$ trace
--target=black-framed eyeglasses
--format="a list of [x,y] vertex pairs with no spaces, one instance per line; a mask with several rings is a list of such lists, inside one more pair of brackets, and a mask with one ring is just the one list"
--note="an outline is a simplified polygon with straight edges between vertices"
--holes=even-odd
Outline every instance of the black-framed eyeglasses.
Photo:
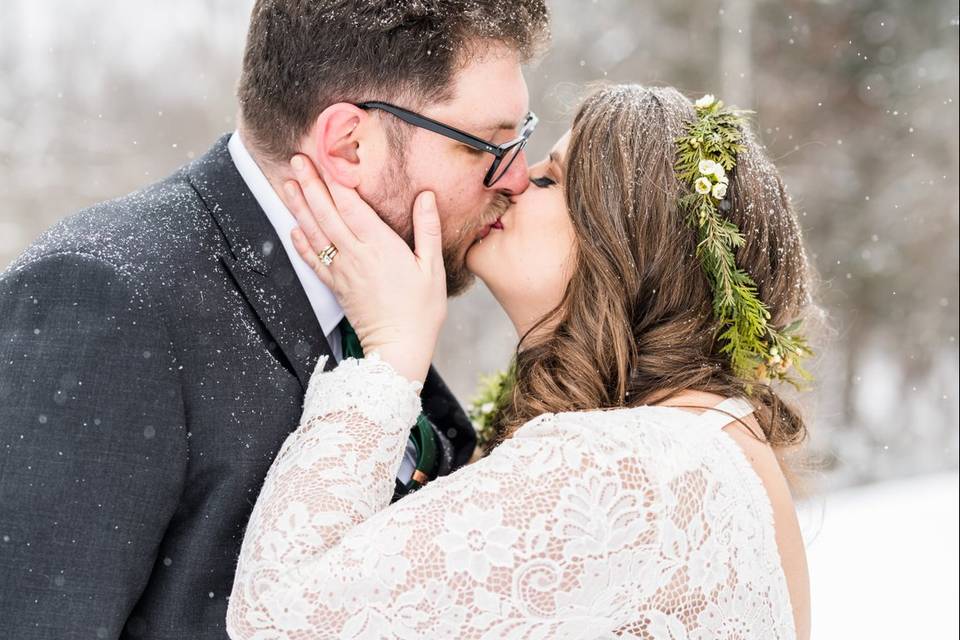
[[515,159],[520,155],[537,124],[538,118],[533,112],[529,112],[522,123],[518,137],[504,144],[497,144],[487,141],[458,129],[411,111],[385,102],[370,101],[356,104],[356,106],[365,109],[377,109],[385,111],[410,124],[439,134],[457,141],[474,149],[492,154],[494,158],[493,163],[485,175],[483,183],[485,187],[491,187],[506,173]]

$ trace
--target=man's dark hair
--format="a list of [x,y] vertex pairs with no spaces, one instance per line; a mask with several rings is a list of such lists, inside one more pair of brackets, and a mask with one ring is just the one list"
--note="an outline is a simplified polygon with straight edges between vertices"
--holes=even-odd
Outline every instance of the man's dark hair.
[[544,0],[258,0],[252,12],[238,92],[243,126],[251,145],[268,158],[284,162],[297,151],[297,143],[324,109],[334,103],[370,100],[404,101],[408,109],[449,99],[453,76],[460,65],[495,41],[517,51],[522,62],[529,61],[549,39],[549,16]]

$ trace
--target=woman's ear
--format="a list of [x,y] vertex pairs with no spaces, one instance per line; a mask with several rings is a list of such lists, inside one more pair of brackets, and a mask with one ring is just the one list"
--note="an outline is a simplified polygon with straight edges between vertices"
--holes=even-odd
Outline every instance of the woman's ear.
[[326,179],[331,179],[346,187],[357,188],[360,182],[359,136],[357,130],[360,124],[368,118],[367,112],[353,104],[345,103],[336,103],[325,109],[317,118],[304,141],[304,152],[308,154],[322,171]]

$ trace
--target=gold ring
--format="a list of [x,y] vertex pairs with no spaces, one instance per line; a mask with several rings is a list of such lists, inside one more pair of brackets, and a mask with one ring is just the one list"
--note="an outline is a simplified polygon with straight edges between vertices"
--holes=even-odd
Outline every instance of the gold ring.
[[325,247],[322,251],[317,254],[319,258],[324,265],[328,267],[331,265],[334,258],[337,254],[338,250],[335,245],[331,243]]

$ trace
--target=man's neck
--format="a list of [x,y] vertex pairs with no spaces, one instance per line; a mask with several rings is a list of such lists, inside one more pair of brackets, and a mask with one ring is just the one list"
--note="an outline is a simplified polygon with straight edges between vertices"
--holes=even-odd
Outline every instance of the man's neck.
[[285,163],[278,163],[267,158],[266,154],[261,153],[241,125],[236,128],[244,147],[264,175],[275,192],[281,199],[285,201],[285,193],[283,189],[285,182],[294,178],[291,168]]

